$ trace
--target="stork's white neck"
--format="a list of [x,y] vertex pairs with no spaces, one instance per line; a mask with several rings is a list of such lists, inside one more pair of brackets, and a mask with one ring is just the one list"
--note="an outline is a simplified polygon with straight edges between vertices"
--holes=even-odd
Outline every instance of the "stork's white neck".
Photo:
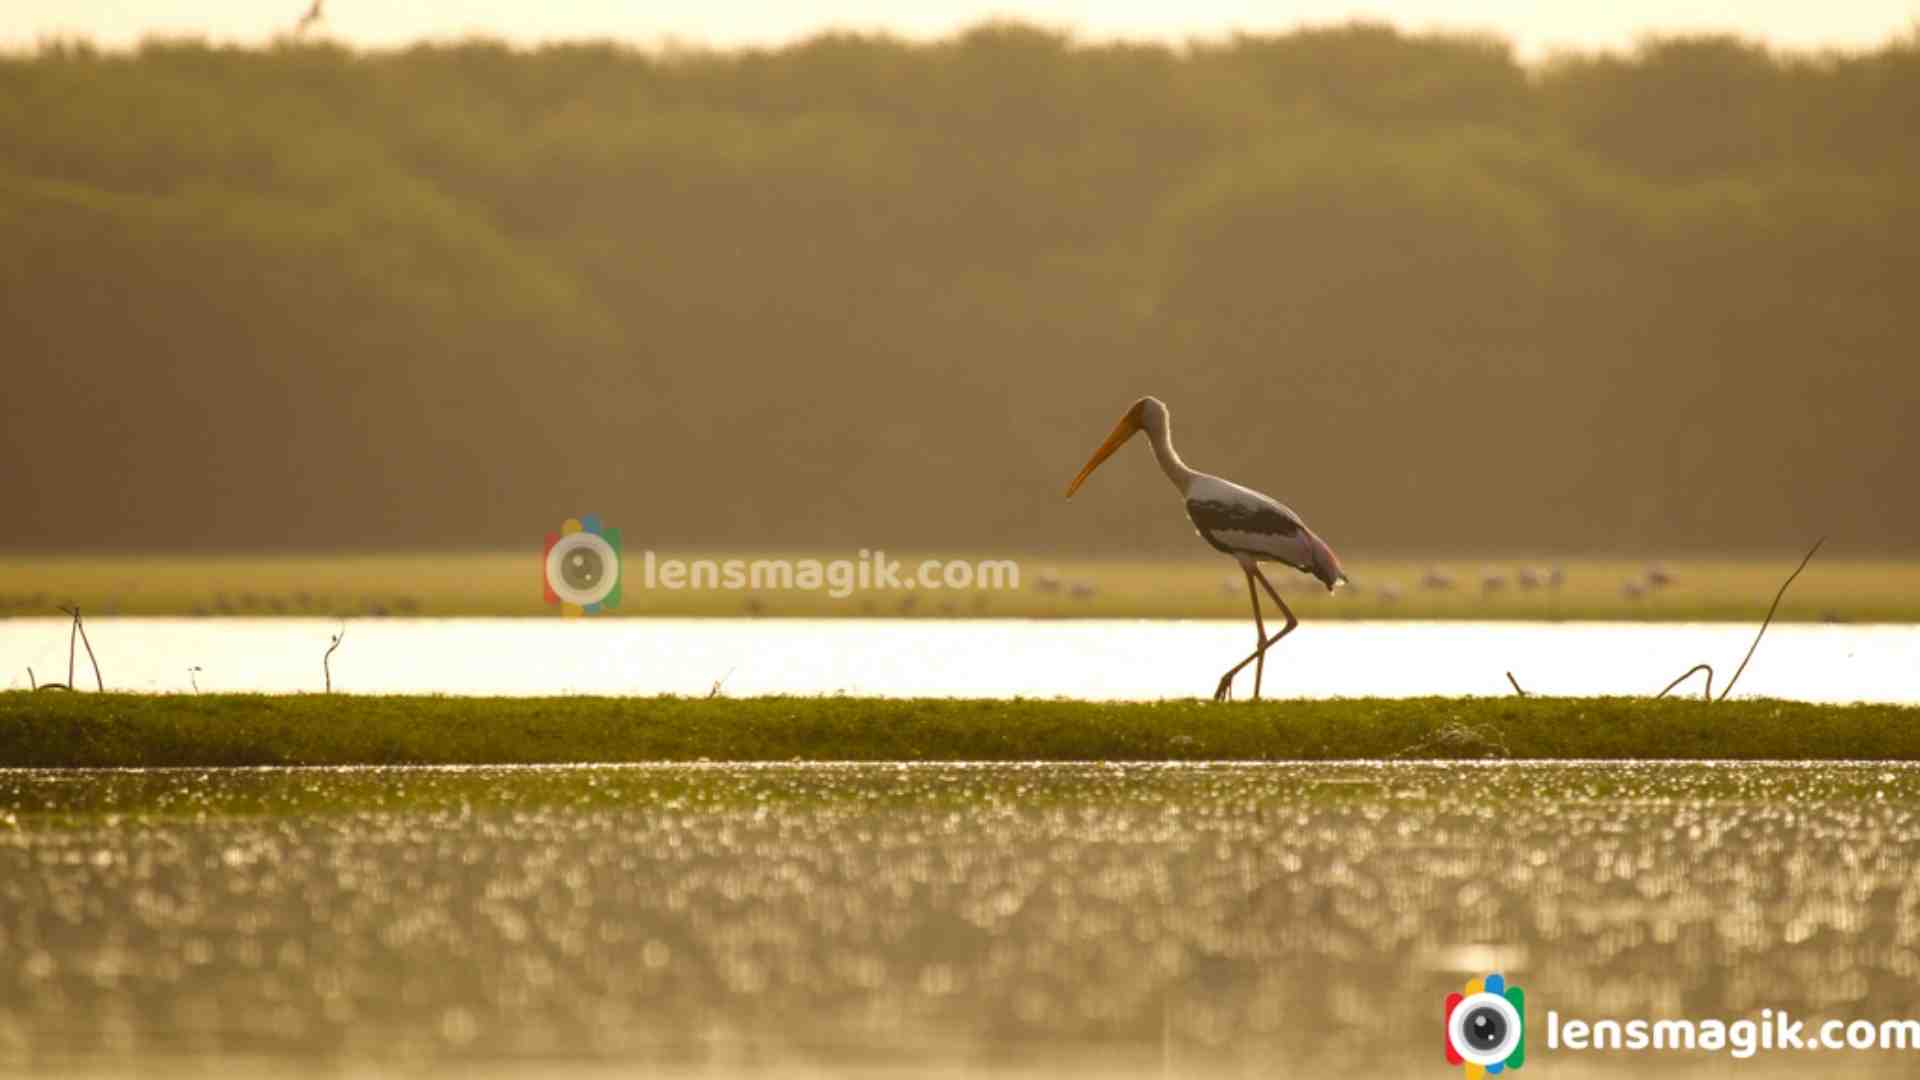
[[1173,447],[1170,435],[1170,425],[1164,418],[1158,422],[1147,425],[1146,431],[1149,436],[1154,454],[1158,463],[1171,482],[1186,496],[1198,474],[1184,463]]

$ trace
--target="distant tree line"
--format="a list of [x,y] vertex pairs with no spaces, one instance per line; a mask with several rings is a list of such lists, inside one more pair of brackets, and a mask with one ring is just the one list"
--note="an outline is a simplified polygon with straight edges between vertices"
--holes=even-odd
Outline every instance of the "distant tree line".
[[1502,41],[1355,26],[1191,47],[1083,44],[1021,25],[992,25],[934,44],[836,35],[773,51],[650,53],[590,44],[522,52],[487,42],[371,54],[293,42],[261,51],[154,43],[128,55],[68,45],[0,59],[0,546],[230,549],[529,545],[566,515],[598,511],[636,546],[1201,552],[1140,447],[1065,507],[1061,488],[1129,401],[1150,391],[1173,405],[1175,438],[1190,461],[1288,499],[1343,550],[1796,550],[1822,532],[1859,551],[1920,549],[1920,38],[1855,55],[1788,55],[1730,38],[1681,39],[1525,67]]

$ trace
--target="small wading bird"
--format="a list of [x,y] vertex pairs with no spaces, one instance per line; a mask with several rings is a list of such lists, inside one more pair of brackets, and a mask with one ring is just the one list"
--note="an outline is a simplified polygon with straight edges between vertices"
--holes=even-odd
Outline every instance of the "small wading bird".
[[[1188,467],[1172,448],[1168,408],[1156,398],[1146,397],[1133,404],[1069,486],[1065,494],[1070,499],[1094,470],[1138,432],[1147,432],[1158,465],[1184,497],[1187,514],[1199,535],[1217,550],[1236,559],[1246,579],[1256,625],[1256,650],[1222,675],[1214,694],[1216,702],[1230,699],[1233,678],[1249,663],[1256,665],[1254,700],[1259,699],[1266,651],[1298,626],[1297,618],[1259,568],[1259,562],[1279,562],[1319,580],[1330,591],[1347,579],[1334,552],[1289,508],[1269,496]],[[1270,638],[1266,636],[1256,580],[1286,617],[1286,625]]]

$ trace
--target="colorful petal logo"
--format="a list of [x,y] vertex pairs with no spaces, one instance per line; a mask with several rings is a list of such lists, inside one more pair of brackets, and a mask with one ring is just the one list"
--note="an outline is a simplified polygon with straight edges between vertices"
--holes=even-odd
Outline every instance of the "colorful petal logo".
[[1508,985],[1501,974],[1494,973],[1484,979],[1469,980],[1462,993],[1448,994],[1445,1004],[1446,1061],[1463,1067],[1466,1080],[1477,1080],[1522,1067],[1525,1059],[1524,1022],[1524,993],[1519,986]]
[[544,598],[549,605],[561,606],[566,615],[596,614],[618,606],[621,598],[620,575],[620,530],[603,527],[598,516],[590,514],[564,522],[560,532],[547,534],[544,563]]

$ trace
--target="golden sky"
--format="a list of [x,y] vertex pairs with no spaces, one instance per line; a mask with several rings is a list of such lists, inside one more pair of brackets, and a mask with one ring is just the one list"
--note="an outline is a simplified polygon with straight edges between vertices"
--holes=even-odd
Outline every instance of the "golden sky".
[[[1920,25],[1920,0],[1611,0],[1575,3],[1564,0],[1178,0],[1013,0],[997,4],[960,0],[839,0],[808,4],[785,0],[710,0],[673,4],[613,0],[326,0],[325,32],[357,45],[390,46],[418,40],[481,34],[527,43],[556,39],[610,37],[643,44],[667,41],[719,45],[779,43],[830,28],[882,29],[913,36],[936,35],[995,16],[1012,16],[1075,30],[1085,36],[1173,39],[1367,18],[1386,20],[1410,29],[1492,30],[1515,41],[1527,57],[1560,48],[1619,48],[1648,33],[1688,30],[1730,30],[1796,48],[1870,47]],[[149,35],[189,35],[256,43],[291,27],[309,0],[0,0],[0,46],[26,48],[50,36],[83,36],[105,45],[127,45]]]

